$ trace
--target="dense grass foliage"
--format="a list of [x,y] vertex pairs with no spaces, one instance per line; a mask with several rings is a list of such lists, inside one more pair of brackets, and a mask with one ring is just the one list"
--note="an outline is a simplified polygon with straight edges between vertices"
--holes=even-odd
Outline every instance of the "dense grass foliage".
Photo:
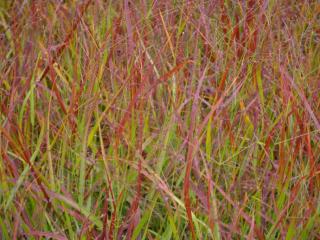
[[261,239],[320,239],[320,1],[260,0],[239,1],[235,0],[85,0],[81,1],[39,0],[0,0],[0,239]]

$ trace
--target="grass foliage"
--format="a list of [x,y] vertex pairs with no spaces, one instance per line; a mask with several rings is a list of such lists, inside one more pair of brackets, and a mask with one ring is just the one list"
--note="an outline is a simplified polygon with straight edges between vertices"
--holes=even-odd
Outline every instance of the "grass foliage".
[[320,239],[320,6],[319,1],[261,0],[219,0],[214,1],[200,0],[85,0],[81,1],[39,0],[0,0],[0,239],[261,239]]

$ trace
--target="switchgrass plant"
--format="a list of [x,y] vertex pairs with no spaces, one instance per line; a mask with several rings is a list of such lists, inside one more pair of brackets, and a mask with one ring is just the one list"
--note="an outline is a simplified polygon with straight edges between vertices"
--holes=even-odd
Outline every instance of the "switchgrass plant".
[[254,1],[154,0],[86,0],[80,1],[0,0],[0,239],[263,239],[320,239],[320,6],[319,1],[258,0]]

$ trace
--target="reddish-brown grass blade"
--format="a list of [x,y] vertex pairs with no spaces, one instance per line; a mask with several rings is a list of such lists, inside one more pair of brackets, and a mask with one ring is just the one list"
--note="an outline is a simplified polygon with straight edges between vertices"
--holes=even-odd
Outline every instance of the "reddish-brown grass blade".
[[296,84],[294,80],[285,69],[282,65],[280,68],[281,73],[286,80],[289,81],[289,82],[296,91],[298,94],[307,112],[312,120],[313,120],[314,124],[318,131],[320,131],[320,123],[310,105],[306,97],[300,89]]
[[[68,45],[71,40],[72,37],[84,14],[89,6],[91,4],[92,0],[87,0],[84,4],[79,7],[80,11],[80,12],[79,16],[78,14],[72,26],[71,30],[64,40],[63,43],[59,44],[59,46],[56,52],[56,55],[57,57],[61,55],[64,50]],[[44,71],[40,77],[39,80],[40,81],[46,76],[50,69],[50,65],[49,64],[45,67]],[[78,12],[77,10],[76,12]]]

